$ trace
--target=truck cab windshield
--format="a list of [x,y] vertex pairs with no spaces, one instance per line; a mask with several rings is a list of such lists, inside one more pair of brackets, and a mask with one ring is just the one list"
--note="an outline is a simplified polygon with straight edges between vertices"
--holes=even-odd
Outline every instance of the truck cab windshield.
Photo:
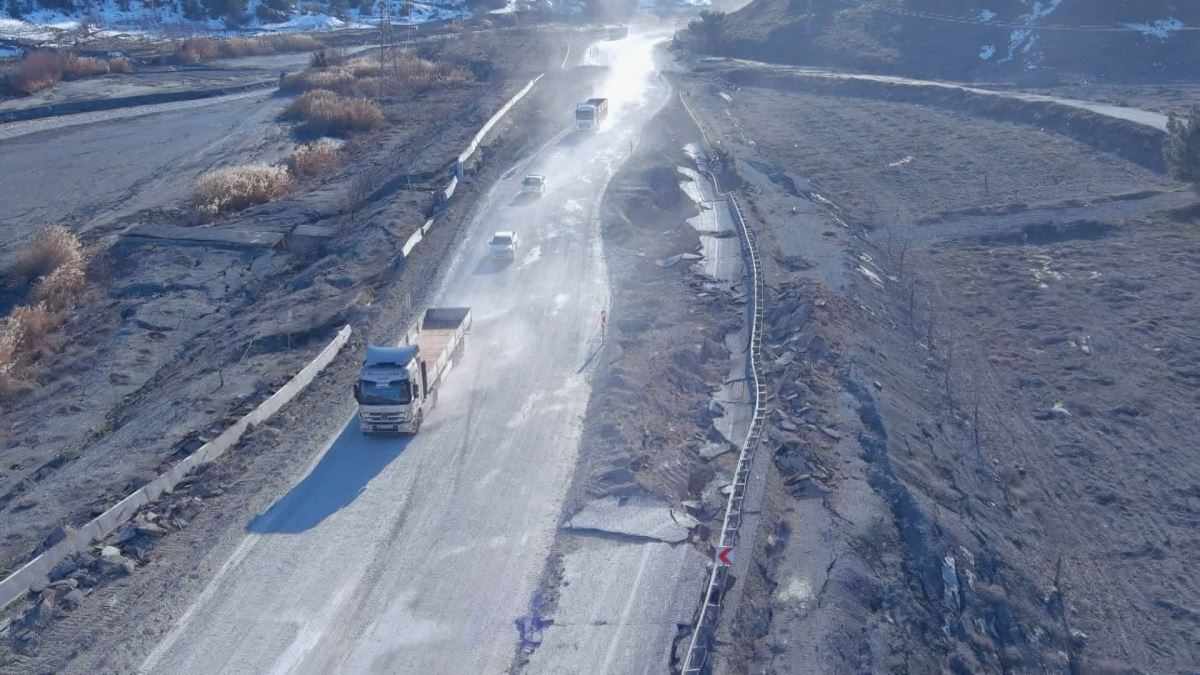
[[360,381],[355,389],[356,399],[360,404],[391,405],[409,404],[412,400],[412,392],[408,380],[398,380],[389,382],[378,382]]
[[582,109],[577,109],[576,114],[576,119],[589,120],[594,118],[594,110],[589,108],[584,108]]

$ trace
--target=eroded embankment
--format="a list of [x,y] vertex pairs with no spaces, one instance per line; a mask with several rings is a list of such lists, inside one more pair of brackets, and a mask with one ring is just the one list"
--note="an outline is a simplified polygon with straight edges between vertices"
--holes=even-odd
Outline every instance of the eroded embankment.
[[[958,158],[979,154],[981,139],[1000,132],[992,121],[854,97],[819,97],[747,88],[730,96],[704,80],[703,113],[738,161],[749,216],[769,257],[768,361],[778,404],[769,437],[775,460],[763,519],[774,526],[756,543],[759,566],[747,583],[758,595],[740,608],[736,669],[776,672],[1187,672],[1197,660],[1196,583],[1184,570],[1195,566],[1196,462],[1187,453],[1195,434],[1196,320],[1194,211],[1159,212],[1159,198],[1123,197],[1135,183],[1161,184],[1172,198],[1187,196],[1165,179],[1107,154],[1073,148],[1062,172],[996,194],[980,167]],[[1052,141],[1028,126],[1009,126],[997,160],[1024,177],[1046,170]],[[1081,179],[1095,196],[1069,208],[1020,209],[1033,191],[1051,205],[1078,197]],[[775,122],[805,102],[815,108],[795,112],[804,123],[791,128]],[[855,195],[865,195],[870,207],[846,208]],[[927,142],[931,120],[945,143]],[[1144,209],[1125,215],[1113,205],[1129,203]]]

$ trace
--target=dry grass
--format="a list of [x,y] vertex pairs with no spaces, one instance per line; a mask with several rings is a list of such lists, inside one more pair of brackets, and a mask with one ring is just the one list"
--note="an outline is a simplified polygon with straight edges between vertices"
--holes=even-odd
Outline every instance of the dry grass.
[[64,66],[64,58],[59,52],[47,50],[32,52],[19,63],[15,70],[9,77],[9,84],[16,91],[28,95],[53,86],[62,78]]
[[16,91],[27,95],[50,87],[62,80],[73,80],[106,75],[110,73],[129,73],[133,71],[132,61],[126,57],[109,58],[78,56],[65,52],[52,50],[43,50],[32,53],[23,60],[9,78],[9,85]]
[[310,69],[285,75],[280,82],[280,90],[287,93],[302,93],[322,89],[345,94],[351,93],[354,83],[353,76],[339,67],[331,68]]
[[33,243],[20,252],[8,275],[12,281],[23,285],[48,275],[61,267],[69,265],[82,267],[83,255],[82,243],[69,229],[56,225],[45,228]]
[[278,35],[272,36],[245,38],[234,37],[225,39],[209,38],[193,38],[184,40],[178,44],[172,60],[179,63],[192,64],[211,59],[240,57],[302,51],[313,51],[321,49],[325,46],[310,35]]
[[28,388],[26,381],[28,367],[43,358],[53,350],[56,344],[55,333],[66,321],[66,313],[54,311],[42,304],[31,306],[17,306],[0,324],[0,402]]
[[251,164],[219,169],[207,172],[198,177],[194,188],[193,199],[198,212],[210,216],[276,200],[291,193],[291,177],[284,167],[261,164]]
[[472,82],[473,76],[469,70],[453,64],[425,59],[412,55],[403,55],[395,65],[401,84],[412,87],[429,86],[435,84],[449,84]]
[[377,57],[360,57],[335,65],[332,60],[322,62],[330,65],[318,66],[285,76],[280,83],[280,91],[298,93],[324,89],[346,96],[377,96],[380,73],[385,74],[389,89],[394,85],[408,91],[423,91],[435,86],[469,82],[473,80],[473,75],[469,70],[453,64],[421,58],[412,54],[405,53],[394,56],[389,55],[382,66]]
[[133,73],[133,64],[131,60],[125,57],[106,58],[94,57],[78,57],[70,54],[64,59],[63,79],[70,80],[106,75],[112,73]]
[[5,345],[4,351],[9,352],[9,364],[18,364],[23,361],[36,361],[50,351],[53,346],[53,333],[65,323],[66,316],[61,312],[55,311],[43,304],[29,306],[19,306],[13,309],[0,330],[0,343]]
[[307,131],[318,134],[338,134],[376,129],[384,125],[384,117],[379,105],[372,101],[344,97],[327,90],[315,90],[306,93],[294,100],[283,113],[286,118],[302,121]]
[[329,140],[321,140],[314,143],[297,147],[288,161],[288,166],[293,175],[300,176],[312,176],[330,174],[340,166],[340,157],[337,148]]
[[82,258],[81,260],[60,267],[48,275],[42,278],[33,291],[32,298],[37,305],[47,307],[54,310],[64,310],[69,309],[85,287],[85,275]]
[[64,60],[63,78],[68,80],[99,76],[108,74],[109,69],[107,60],[103,58],[71,55]]
[[70,310],[85,287],[85,259],[81,243],[71,232],[60,226],[53,226],[43,231],[39,238],[19,256],[11,276],[26,281],[38,279],[31,293],[32,305],[16,306],[0,325],[0,401],[5,399],[24,388],[24,369],[42,358],[54,348],[54,334],[67,320]]

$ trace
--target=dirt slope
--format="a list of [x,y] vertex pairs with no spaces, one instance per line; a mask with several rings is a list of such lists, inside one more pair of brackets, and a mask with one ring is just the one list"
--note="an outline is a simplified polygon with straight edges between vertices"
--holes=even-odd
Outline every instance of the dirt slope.
[[884,0],[880,2],[841,2],[834,0],[755,0],[727,17],[724,40],[705,46],[706,51],[761,60],[982,79],[1021,77],[1047,78],[1056,73],[1085,74],[1093,78],[1133,81],[1186,77],[1200,68],[1200,38],[1196,32],[1160,30],[1150,35],[1131,25],[1153,31],[1157,21],[1178,20],[1184,26],[1200,25],[1200,9],[1193,3],[1166,0],[1132,3],[1119,1],[1034,3],[1021,0],[1002,0],[981,5],[961,0]]
[[[776,472],[764,522],[774,523],[759,541],[760,576],[747,582],[761,598],[739,607],[735,670],[779,672],[1192,672],[1200,661],[1200,588],[1187,570],[1196,567],[1197,465],[1191,441],[1198,431],[1195,258],[1200,254],[1194,213],[1161,210],[1193,199],[1154,173],[1044,132],[910,106],[744,89],[725,102],[709,80],[693,83],[703,116],[733,156],[759,237],[774,250],[769,334],[779,406],[771,436]],[[1144,187],[1166,195],[1112,201],[1126,190]],[[1004,208],[1027,199],[1043,203],[1025,213]]]

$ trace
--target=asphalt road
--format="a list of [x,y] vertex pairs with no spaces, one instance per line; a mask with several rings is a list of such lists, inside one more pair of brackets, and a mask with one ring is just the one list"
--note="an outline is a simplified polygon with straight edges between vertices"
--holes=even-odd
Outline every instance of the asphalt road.
[[[576,458],[593,359],[600,345],[599,316],[609,297],[596,213],[603,191],[641,128],[666,100],[667,87],[656,75],[650,38],[636,37],[599,48],[593,58],[614,68],[602,94],[613,100],[609,129],[596,136],[566,133],[517,166],[485,196],[432,304],[472,306],[476,317],[464,360],[448,376],[438,404],[415,438],[365,438],[351,419],[299,483],[248,526],[245,539],[141,667],[144,672],[369,672],[492,673],[508,671],[517,645],[516,618],[526,612],[548,553]],[[498,229],[516,230],[522,243],[515,262],[500,266],[485,259],[487,239]],[[549,176],[548,194],[534,201],[516,198],[522,175],[534,172]]]
[[34,170],[0,171],[0,248],[24,241],[48,224],[65,224],[79,233],[117,223],[142,210],[187,201],[194,176],[216,165],[233,161],[248,151],[268,162],[292,149],[286,130],[273,123],[286,100],[272,98],[271,92],[259,91],[218,98],[90,113],[0,125],[0,155],[5,166],[38,168]]

